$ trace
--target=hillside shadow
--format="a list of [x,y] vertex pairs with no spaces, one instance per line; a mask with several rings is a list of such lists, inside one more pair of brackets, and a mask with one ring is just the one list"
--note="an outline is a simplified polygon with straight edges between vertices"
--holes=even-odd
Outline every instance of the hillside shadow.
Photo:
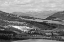
[[0,42],[11,42],[13,41],[4,40],[0,40]]

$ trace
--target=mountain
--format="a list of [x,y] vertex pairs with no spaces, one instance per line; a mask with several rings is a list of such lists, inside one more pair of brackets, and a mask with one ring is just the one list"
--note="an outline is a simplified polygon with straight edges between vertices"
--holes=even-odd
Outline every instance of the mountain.
[[20,12],[13,12],[12,14],[19,16],[33,16],[31,14]]
[[42,12],[25,12],[27,13],[19,12],[15,12],[11,13],[14,14],[22,16],[28,16],[41,19],[44,19],[52,15],[54,13],[58,11],[42,11],[44,12],[40,11]]
[[49,20],[64,20],[64,11],[60,11],[58,12],[57,12],[50,16],[45,19]]
[[[34,19],[33,19],[34,17],[31,18],[30,16],[24,16],[22,15],[22,16],[20,16],[19,15],[18,16],[16,14],[12,14],[12,13],[6,13],[6,12],[0,11],[0,31],[3,31],[4,33],[1,33],[7,35],[5,32],[5,30],[6,32],[9,32],[11,31],[16,34],[15,35],[13,35],[15,38],[41,38],[39,36],[45,35],[44,33],[48,32],[46,30],[48,30],[49,33],[49,30],[51,30],[51,32],[53,32],[52,30],[54,30],[55,29],[56,30],[57,27],[59,26],[57,24],[53,24],[53,23],[46,23],[46,21],[43,20],[44,22],[40,22],[37,20],[38,18],[35,18],[35,21],[33,21]],[[42,19],[39,19],[39,20],[42,20]],[[2,35],[0,35],[1,37]],[[37,36],[38,34],[39,36]],[[18,14],[19,14],[19,13]],[[63,28],[63,27],[62,27]],[[9,33],[8,33],[9,34]],[[11,34],[12,35],[12,34]],[[36,36],[35,35],[36,35]]]
[[45,19],[50,16],[56,12],[58,11],[44,11],[42,12],[37,13],[39,12],[34,13],[36,12],[32,13],[36,15],[33,16],[37,18]]
[[[41,28],[43,30],[48,29],[53,29],[54,27],[55,26],[50,26],[50,25],[43,22],[40,22],[29,20],[30,16],[28,16],[27,17],[28,17],[27,20],[26,17],[27,16],[23,16],[20,16],[22,17],[25,18],[25,19],[20,18],[21,17],[16,15],[15,14],[9,13],[8,13],[1,11],[0,14],[0,20],[1,24],[0,25],[5,26],[10,25],[23,26],[29,26],[29,27],[33,26],[37,28]],[[35,17],[32,18],[30,19],[32,19]],[[6,14],[6,15],[5,16],[5,14]],[[35,19],[36,19],[37,18],[35,18]],[[4,23],[5,23],[5,24],[4,25]],[[50,27],[51,28],[49,28],[49,27]]]

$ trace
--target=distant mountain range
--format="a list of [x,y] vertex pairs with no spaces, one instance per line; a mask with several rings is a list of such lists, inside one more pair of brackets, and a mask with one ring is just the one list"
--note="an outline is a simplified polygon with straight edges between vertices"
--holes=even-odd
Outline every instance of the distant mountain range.
[[58,11],[44,11],[42,12],[28,12],[24,13],[20,12],[15,12],[11,13],[14,14],[22,16],[28,16],[36,18],[44,19],[52,15]]
[[33,16],[31,14],[19,12],[13,12],[12,14],[19,16]]

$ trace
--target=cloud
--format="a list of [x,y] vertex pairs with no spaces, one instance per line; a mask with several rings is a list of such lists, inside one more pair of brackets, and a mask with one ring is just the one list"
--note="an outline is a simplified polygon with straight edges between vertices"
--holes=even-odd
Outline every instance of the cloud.
[[23,12],[33,11],[37,12],[42,11],[55,10],[64,10],[64,2],[63,4],[64,0],[7,0],[3,1],[5,0],[0,0],[0,10],[2,10],[8,12],[15,12],[13,11],[20,12],[18,11]]

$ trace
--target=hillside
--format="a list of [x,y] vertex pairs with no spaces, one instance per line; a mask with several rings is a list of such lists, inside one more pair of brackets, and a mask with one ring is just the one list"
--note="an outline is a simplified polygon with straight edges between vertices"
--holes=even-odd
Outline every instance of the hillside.
[[61,12],[57,12],[50,16],[45,19],[49,20],[64,20],[64,11],[59,11]]
[[[59,31],[63,30],[64,25],[63,27],[63,25],[59,25],[60,27],[59,26],[58,28],[58,24],[52,23],[45,23],[49,20],[43,19],[41,19],[32,17],[32,18],[29,16],[19,16],[9,13],[5,13],[7,12],[0,11],[0,31],[4,31],[2,32],[7,31],[5,32],[9,31],[7,32],[12,31],[14,35],[15,32],[15,36],[13,37],[17,38],[43,38],[43,35],[47,35],[45,34],[49,32],[49,33],[53,32],[52,33],[54,32],[58,32],[56,31],[60,32]],[[53,20],[53,22],[54,22],[54,21]],[[60,29],[61,27],[61,30]],[[63,32],[64,31],[62,31],[62,32]],[[7,35],[7,34],[6,33],[6,35]],[[53,34],[51,34],[51,35],[52,35]],[[54,33],[54,35],[55,35],[55,34]],[[38,35],[38,36],[37,37],[37,35]],[[39,37],[39,36],[40,36],[41,37]]]
[[[21,25],[21,24],[23,25],[22,23],[25,22],[25,24],[30,24],[34,26],[36,25],[36,27],[45,29],[44,27],[45,27],[43,23],[41,24],[39,22],[36,22],[36,21],[29,21],[29,20],[24,20],[24,19],[22,19],[22,18],[25,18],[26,16],[23,17],[23,16],[21,16],[22,18],[19,18],[20,16],[17,16],[18,15],[10,14],[10,13],[2,12],[2,11],[0,12],[0,19],[2,22],[1,22],[2,24],[4,23],[3,21],[6,21],[6,23],[5,24],[7,24],[7,25],[12,24],[12,25],[15,24],[15,25],[20,24]],[[31,18],[29,16],[27,16],[28,18],[27,19],[30,18],[30,19],[33,19],[34,17]],[[48,28],[49,26],[46,25],[46,28]],[[37,24],[39,25],[37,26]],[[7,14],[5,15],[5,14]],[[36,19],[36,18],[35,18]],[[3,23],[2,22],[3,22]]]

